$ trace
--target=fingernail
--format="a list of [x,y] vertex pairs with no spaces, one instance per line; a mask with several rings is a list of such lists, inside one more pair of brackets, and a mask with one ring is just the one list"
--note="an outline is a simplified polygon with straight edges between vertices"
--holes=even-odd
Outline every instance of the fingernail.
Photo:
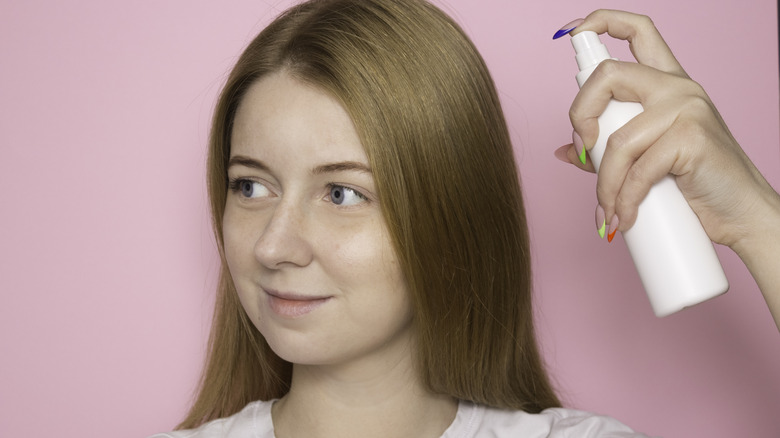
[[568,157],[567,153],[571,145],[565,145],[555,150],[554,155],[557,159],[563,162],[571,164],[571,163]]
[[606,225],[605,218],[605,211],[599,204],[596,209],[596,224],[599,236],[603,239],[605,234]]
[[613,216],[610,223],[608,235],[608,242],[612,242],[613,239],[617,231],[619,223],[619,219],[618,219],[617,215],[613,215]]
[[573,131],[572,136],[573,143],[577,152],[580,161],[583,165],[586,164],[586,151],[582,139],[579,134],[575,131]]
[[573,21],[565,25],[559,30],[554,34],[553,38],[554,40],[560,38],[574,30],[577,26],[581,25],[585,20],[581,18]]

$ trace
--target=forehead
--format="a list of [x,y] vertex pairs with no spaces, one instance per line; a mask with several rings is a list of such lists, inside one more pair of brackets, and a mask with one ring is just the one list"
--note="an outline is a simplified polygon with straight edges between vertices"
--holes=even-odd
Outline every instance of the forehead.
[[231,156],[236,154],[252,156],[264,159],[280,159],[290,156],[307,161],[341,161],[346,160],[367,162],[366,156],[352,121],[348,114],[338,101],[325,91],[296,79],[282,71],[264,77],[250,86],[238,107],[231,135]]

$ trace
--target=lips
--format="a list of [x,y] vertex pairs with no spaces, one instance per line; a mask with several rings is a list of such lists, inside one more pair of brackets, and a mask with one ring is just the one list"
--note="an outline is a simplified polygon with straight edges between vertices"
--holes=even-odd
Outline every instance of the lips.
[[329,296],[309,296],[291,293],[281,292],[267,289],[263,289],[266,293],[269,305],[272,311],[280,316],[288,318],[296,318],[301,317],[313,311],[324,304],[332,298]]

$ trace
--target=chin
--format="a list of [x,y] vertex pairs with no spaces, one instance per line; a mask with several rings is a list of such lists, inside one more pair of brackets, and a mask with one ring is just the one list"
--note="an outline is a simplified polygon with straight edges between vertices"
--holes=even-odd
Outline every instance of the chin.
[[291,332],[285,329],[281,334],[278,329],[271,330],[261,329],[259,330],[274,353],[282,359],[293,364],[308,365],[322,365],[331,364],[337,362],[336,349],[332,348],[333,343],[319,337],[310,333]]

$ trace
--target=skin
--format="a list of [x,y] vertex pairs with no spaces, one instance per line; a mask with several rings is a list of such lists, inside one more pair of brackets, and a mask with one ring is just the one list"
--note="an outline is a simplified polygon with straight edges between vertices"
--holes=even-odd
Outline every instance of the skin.
[[454,418],[457,406],[454,400],[428,393],[416,376],[411,353],[414,349],[411,305],[380,209],[380,202],[365,153],[350,118],[335,98],[280,71],[254,83],[239,107],[232,132],[231,162],[227,173],[234,189],[229,192],[224,217],[225,256],[243,307],[275,352],[293,365],[292,390],[272,407],[276,437],[363,436],[440,436]]
[[625,231],[635,223],[638,205],[654,183],[670,173],[676,175],[678,186],[699,218],[711,240],[733,249],[747,266],[759,287],[780,330],[780,272],[777,268],[780,250],[780,195],[770,186],[737,143],[704,90],[688,76],[648,17],[619,11],[599,10],[589,15],[572,34],[588,30],[628,41],[638,63],[606,61],[599,66],[579,92],[570,109],[571,122],[582,143],[566,145],[556,151],[558,158],[593,173],[592,163],[580,164],[577,148],[591,149],[598,136],[597,119],[611,98],[642,103],[645,111],[610,136],[598,176],[597,197],[609,224],[617,219],[619,230]]
[[[401,274],[390,245],[365,154],[347,114],[332,97],[281,72],[254,83],[238,110],[233,131],[229,179],[238,181],[228,197],[224,219],[226,258],[244,309],[278,355],[295,364],[291,392],[273,405],[272,415],[277,436],[439,437],[455,417],[456,401],[427,393],[417,378],[410,352],[414,350],[411,310]],[[676,174],[681,188],[712,239],[735,250],[753,273],[777,322],[780,318],[780,275],[773,266],[780,257],[776,243],[780,237],[780,197],[761,176],[733,138],[704,91],[687,77],[648,18],[614,11],[596,11],[576,31],[592,30],[628,40],[640,64],[609,62],[601,66],[579,93],[569,114],[585,148],[591,148],[597,136],[596,119],[611,97],[642,102],[646,112],[610,139],[598,182],[598,198],[607,218],[619,217],[619,229],[626,230],[634,223],[637,205],[652,184],[669,172]],[[568,162],[578,164],[576,147],[568,144],[555,153]],[[301,313],[301,297],[320,299],[315,307]],[[344,203],[335,203],[332,183],[341,188]],[[297,299],[279,300],[268,293]],[[580,168],[593,171],[590,162]]]

